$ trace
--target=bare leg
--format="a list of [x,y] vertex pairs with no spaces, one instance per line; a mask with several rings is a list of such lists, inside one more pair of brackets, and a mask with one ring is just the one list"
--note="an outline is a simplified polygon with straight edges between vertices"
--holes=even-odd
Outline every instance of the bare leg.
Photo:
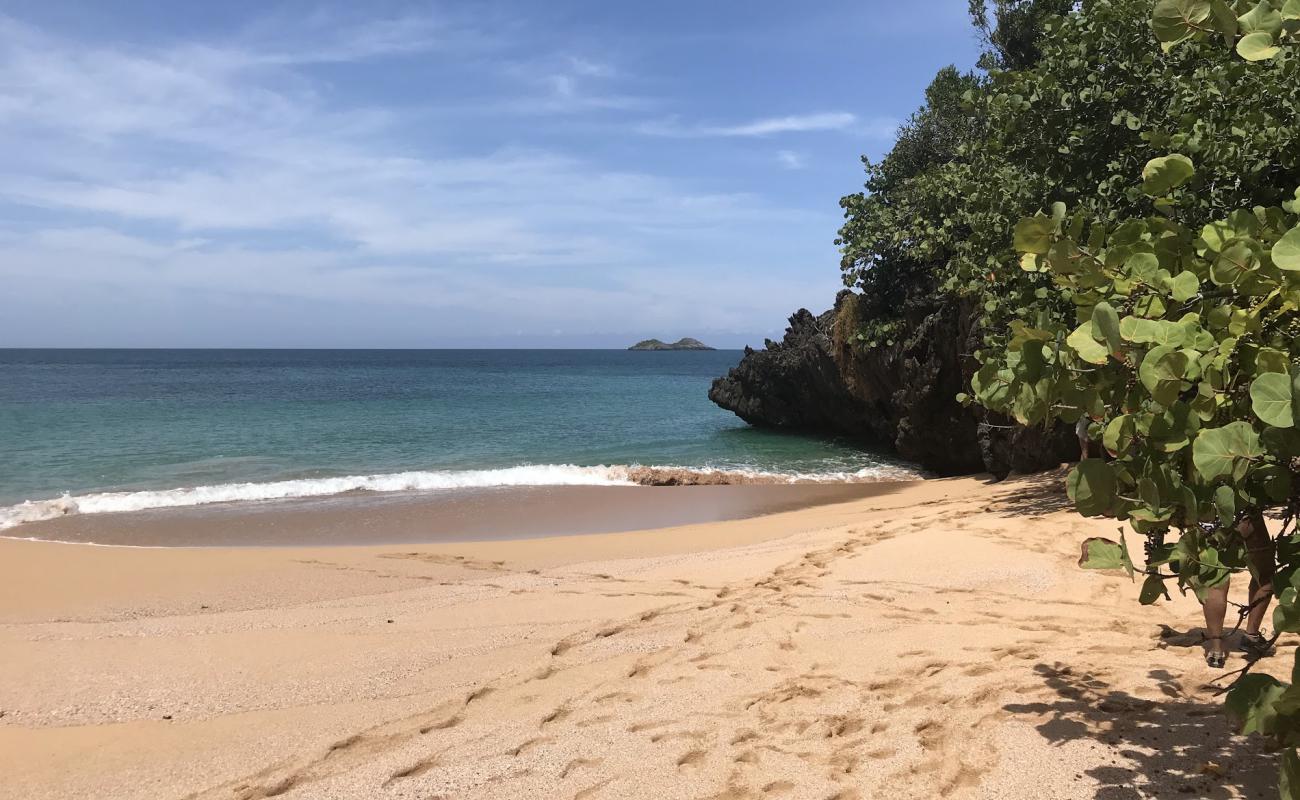
[[1275,565],[1275,557],[1273,543],[1268,533],[1262,514],[1257,511],[1243,519],[1238,525],[1237,530],[1244,540],[1248,556],[1258,578],[1252,577],[1249,590],[1250,609],[1247,617],[1245,630],[1248,635],[1259,634],[1262,621],[1265,617],[1272,594]]
[[1222,639],[1224,622],[1226,614],[1229,585],[1229,581],[1225,580],[1223,584],[1206,590],[1203,608],[1206,626],[1207,654],[1207,662],[1217,655],[1221,657],[1225,655]]

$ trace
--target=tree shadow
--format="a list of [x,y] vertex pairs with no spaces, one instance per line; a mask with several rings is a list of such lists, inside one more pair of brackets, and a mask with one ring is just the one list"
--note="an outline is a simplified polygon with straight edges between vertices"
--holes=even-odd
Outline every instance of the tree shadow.
[[1093,797],[1097,800],[1137,800],[1150,797],[1267,798],[1277,797],[1277,758],[1265,751],[1263,738],[1237,736],[1219,701],[1204,702],[1189,699],[1177,677],[1161,669],[1147,674],[1168,700],[1152,702],[1117,690],[1095,676],[1060,663],[1035,665],[1035,670],[1059,698],[1053,702],[1010,704],[1003,708],[1014,714],[1051,715],[1035,728],[1053,745],[1090,738],[1112,750],[1118,757],[1113,763],[1088,769],[1085,773],[1100,784]]
[[1040,517],[1059,512],[1073,510],[1074,506],[1066,494],[1064,473],[1061,469],[1034,475],[1009,478],[996,485],[1001,489],[987,508],[988,512],[1008,517]]

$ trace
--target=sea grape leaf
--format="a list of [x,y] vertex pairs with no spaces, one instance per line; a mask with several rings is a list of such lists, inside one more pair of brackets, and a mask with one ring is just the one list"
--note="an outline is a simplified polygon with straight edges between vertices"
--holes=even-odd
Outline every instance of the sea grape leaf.
[[1118,457],[1127,451],[1137,433],[1133,416],[1125,414],[1114,418],[1106,427],[1103,434],[1103,446],[1113,455]]
[[1252,248],[1243,241],[1237,240],[1223,249],[1213,263],[1211,270],[1211,280],[1218,285],[1225,285],[1234,284],[1244,276],[1252,272],[1258,268],[1259,264],[1258,256]]
[[1132,574],[1134,567],[1126,548],[1122,542],[1118,542],[1102,537],[1092,537],[1084,541],[1081,546],[1081,556],[1078,563],[1081,568],[1088,569],[1122,569]]
[[1022,218],[1015,226],[1013,240],[1015,249],[1019,252],[1040,255],[1048,253],[1051,247],[1052,239],[1056,229],[1056,222],[1049,217],[1041,216]]
[[1285,374],[1289,372],[1290,363],[1287,354],[1277,349],[1264,347],[1259,349],[1255,357],[1255,374],[1261,374],[1271,372],[1281,373]]
[[1127,315],[1120,323],[1120,334],[1123,339],[1135,343],[1149,343],[1162,345],[1179,346],[1185,344],[1188,337],[1188,328],[1181,324],[1159,319],[1146,319]]
[[1155,603],[1163,596],[1166,601],[1170,599],[1163,579],[1156,575],[1148,575],[1144,581],[1139,594],[1139,602],[1143,605],[1151,605]]
[[1292,383],[1290,375],[1274,372],[1268,372],[1259,376],[1251,383],[1250,390],[1252,409],[1257,417],[1267,424],[1279,428],[1289,428],[1294,426]]
[[1109,303],[1103,301],[1094,306],[1092,314],[1093,332],[1094,338],[1104,342],[1108,348],[1110,353],[1118,352],[1122,346],[1118,313]]
[[1236,51],[1243,59],[1253,62],[1261,61],[1270,59],[1277,55],[1282,49],[1275,44],[1274,36],[1268,32],[1258,31],[1243,36],[1237,43]]
[[1222,427],[1202,430],[1193,443],[1193,462],[1200,477],[1208,482],[1227,476],[1240,477],[1235,474],[1242,470],[1241,465],[1262,455],[1259,436],[1248,422],[1236,421]]
[[1289,586],[1281,592],[1273,617],[1274,630],[1278,632],[1295,632],[1300,631],[1300,608],[1297,604],[1297,588]]
[[1156,401],[1162,405],[1168,406],[1175,400],[1183,377],[1185,376],[1188,360],[1187,356],[1168,345],[1160,345],[1147,352],[1139,368],[1139,377],[1143,385]]
[[1159,267],[1159,261],[1154,253],[1138,252],[1129,257],[1125,262],[1125,266],[1131,275],[1146,282],[1154,276]]
[[1200,280],[1195,274],[1189,271],[1183,271],[1174,277],[1172,283],[1172,294],[1174,299],[1179,302],[1184,302],[1196,296],[1200,289]]
[[1106,364],[1109,354],[1105,346],[1099,343],[1091,334],[1092,322],[1085,322],[1076,328],[1066,339],[1067,345],[1074,349],[1081,359],[1091,364]]
[[1278,503],[1285,502],[1290,495],[1291,489],[1291,477],[1289,471],[1276,464],[1266,464],[1253,472],[1251,477],[1258,485],[1268,499]]
[[1191,159],[1181,154],[1172,154],[1168,156],[1151,159],[1143,169],[1143,192],[1149,196],[1162,197],[1188,180],[1196,173]]
[[[1288,747],[1282,752],[1279,782],[1279,795],[1281,800],[1300,800],[1300,758],[1294,748]],[[1298,0],[1289,0],[1293,3]]]
[[1212,19],[1215,27],[1223,37],[1226,46],[1231,47],[1237,36],[1239,25],[1236,15],[1224,0],[1211,0]]
[[1134,302],[1133,311],[1140,317],[1150,319],[1159,319],[1164,317],[1167,311],[1167,307],[1162,297],[1158,294],[1150,293],[1140,297]]
[[1248,12],[1238,17],[1239,31],[1245,35],[1252,35],[1258,32],[1267,33],[1271,37],[1276,36],[1281,32],[1283,20],[1281,13],[1273,7],[1269,0],[1261,0]]
[[1226,700],[1226,706],[1229,712],[1242,723],[1242,734],[1257,733],[1271,733],[1271,724],[1275,717],[1274,704],[1287,687],[1272,676],[1260,673],[1253,673],[1242,676],[1228,693]]
[[1289,231],[1273,245],[1271,253],[1274,264],[1280,269],[1292,271],[1300,271],[1300,224]]
[[1176,44],[1192,37],[1196,31],[1211,15],[1211,6],[1208,0],[1158,0],[1153,10],[1151,25],[1157,38],[1165,50]]
[[1236,517],[1236,495],[1231,486],[1223,485],[1216,488],[1214,495],[1214,504],[1221,523],[1226,527],[1234,522]]
[[1067,494],[1083,516],[1095,516],[1103,514],[1109,510],[1114,500],[1117,486],[1116,475],[1110,465],[1100,459],[1088,459],[1081,460],[1067,475]]

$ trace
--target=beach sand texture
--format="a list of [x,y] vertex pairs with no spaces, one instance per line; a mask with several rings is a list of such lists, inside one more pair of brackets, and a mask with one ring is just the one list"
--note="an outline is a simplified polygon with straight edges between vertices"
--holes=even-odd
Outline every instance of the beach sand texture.
[[[755,518],[644,532],[460,544],[264,549],[130,549],[0,541],[0,796],[7,798],[796,798],[1095,798],[1272,796],[1277,766],[1257,740],[1236,737],[1206,683],[1217,675],[1201,659],[1198,607],[1190,597],[1141,608],[1127,576],[1078,570],[1079,541],[1090,535],[1114,535],[1117,522],[1079,518],[1059,495],[1060,473],[994,484],[975,478],[923,482],[872,498]],[[1266,667],[1284,675],[1290,658],[1277,656]]]

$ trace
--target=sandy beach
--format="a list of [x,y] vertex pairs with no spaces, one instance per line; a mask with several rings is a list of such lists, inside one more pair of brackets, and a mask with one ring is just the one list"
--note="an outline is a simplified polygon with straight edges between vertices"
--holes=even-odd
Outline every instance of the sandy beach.
[[[1190,596],[1144,609],[1126,576],[1077,569],[1080,539],[1115,533],[1115,521],[1082,519],[1066,507],[1058,472],[994,484],[980,477],[920,482],[870,497],[761,516],[637,532],[393,546],[138,549],[6,540],[0,546],[0,796],[7,798],[833,798],[918,797],[1013,798],[1264,797],[1272,794],[1277,766],[1256,740],[1234,737],[1201,655],[1198,606]],[[1273,658],[1265,668],[1285,672],[1287,658]]]

